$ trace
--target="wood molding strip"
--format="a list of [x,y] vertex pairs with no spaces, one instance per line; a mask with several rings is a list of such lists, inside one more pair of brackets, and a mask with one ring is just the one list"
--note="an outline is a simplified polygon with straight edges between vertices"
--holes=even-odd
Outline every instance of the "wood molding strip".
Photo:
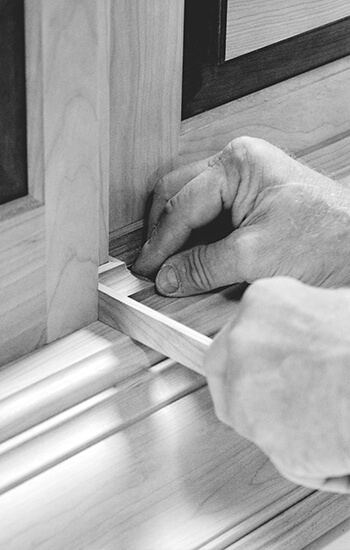
[[342,495],[317,491],[279,514],[274,518],[238,541],[226,546],[229,541],[227,537],[225,546],[217,546],[203,547],[203,550],[216,550],[220,547],[229,550],[258,550],[262,548],[272,550],[279,550],[284,547],[290,550],[300,550],[340,523],[349,518],[350,512],[348,495]]
[[117,329],[135,339],[195,371],[204,375],[203,364],[204,355],[212,342],[210,338],[140,303],[129,297],[125,296],[99,282],[99,320]]
[[105,390],[146,368],[138,363],[134,364],[130,361],[130,356],[126,357],[122,346],[117,356],[110,350],[104,350],[89,357],[20,391],[15,393],[4,399],[0,400],[0,443],[5,441]]
[[[203,378],[183,367],[167,360],[158,365],[155,372],[145,369],[124,380],[120,380],[117,386],[109,389],[69,410],[36,426],[29,432],[0,445],[0,495],[99,442],[127,428],[177,400],[203,387],[206,383]],[[157,384],[161,385],[162,391],[156,392]]]

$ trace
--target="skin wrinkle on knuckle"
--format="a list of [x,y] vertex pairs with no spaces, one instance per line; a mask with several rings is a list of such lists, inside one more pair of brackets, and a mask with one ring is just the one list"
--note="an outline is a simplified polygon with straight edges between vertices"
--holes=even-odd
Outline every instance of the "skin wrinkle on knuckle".
[[197,247],[190,250],[188,254],[185,257],[184,267],[185,266],[186,277],[189,282],[194,285],[197,290],[208,290],[212,288],[212,279],[210,276],[208,268],[208,263],[203,256],[206,247]]

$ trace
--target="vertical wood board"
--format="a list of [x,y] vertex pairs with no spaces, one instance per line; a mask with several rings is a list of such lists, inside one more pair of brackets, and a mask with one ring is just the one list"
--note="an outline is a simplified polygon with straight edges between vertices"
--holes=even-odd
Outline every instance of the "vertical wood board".
[[116,231],[143,218],[146,198],[160,176],[172,169],[177,158],[177,147],[180,123],[181,103],[183,16],[184,0],[144,0],[140,1],[120,0],[112,3],[111,32],[111,128],[110,221],[110,231]]
[[99,6],[92,0],[81,2],[41,0],[42,20],[44,140],[46,227],[47,308],[48,312],[48,342],[58,338],[92,322],[97,319],[97,271],[99,251],[99,180],[100,176],[99,125],[99,35]]

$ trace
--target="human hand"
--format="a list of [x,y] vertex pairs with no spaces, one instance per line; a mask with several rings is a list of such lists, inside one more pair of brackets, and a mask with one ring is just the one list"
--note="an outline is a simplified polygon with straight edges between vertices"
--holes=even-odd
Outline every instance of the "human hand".
[[[350,283],[350,190],[295,160],[276,147],[260,139],[243,137],[232,141],[219,155],[172,172],[163,178],[156,187],[149,222],[149,239],[144,246],[133,268],[135,273],[148,277],[157,275],[156,284],[159,293],[171,296],[184,296],[203,292],[237,282],[251,282],[260,278],[278,275],[289,276],[315,286],[342,286]],[[223,212],[229,213],[233,228],[225,238],[210,244],[203,244],[181,251],[194,229],[202,228]]]
[[284,476],[297,484],[339,492],[350,492],[350,289],[327,290],[307,286],[293,279],[279,277],[257,281],[247,289],[242,299],[238,316],[220,332],[207,353],[205,367],[209,386],[218,418],[232,427],[239,433],[259,446]]

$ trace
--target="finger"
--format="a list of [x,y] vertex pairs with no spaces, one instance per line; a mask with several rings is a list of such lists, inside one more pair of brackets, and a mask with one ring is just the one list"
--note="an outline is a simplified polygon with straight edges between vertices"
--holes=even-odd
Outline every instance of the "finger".
[[251,277],[256,269],[257,257],[255,250],[259,250],[259,229],[247,227],[234,231],[226,238],[208,245],[202,244],[168,258],[159,271],[156,278],[156,288],[163,295],[174,297],[180,297],[193,295],[210,291],[217,288],[241,282],[251,282]]
[[225,169],[222,163],[215,163],[182,188],[167,204],[159,221],[150,238],[145,244],[133,267],[134,272],[147,277],[154,276],[164,261],[170,256],[181,249],[191,234],[192,230],[206,225],[217,217],[224,207],[223,200],[227,186]]
[[161,215],[168,201],[174,196],[188,183],[204,171],[208,167],[215,157],[215,155],[182,167],[181,167],[166,175],[158,182],[154,190],[153,199],[148,221],[147,239],[149,239],[153,230],[158,223]]

